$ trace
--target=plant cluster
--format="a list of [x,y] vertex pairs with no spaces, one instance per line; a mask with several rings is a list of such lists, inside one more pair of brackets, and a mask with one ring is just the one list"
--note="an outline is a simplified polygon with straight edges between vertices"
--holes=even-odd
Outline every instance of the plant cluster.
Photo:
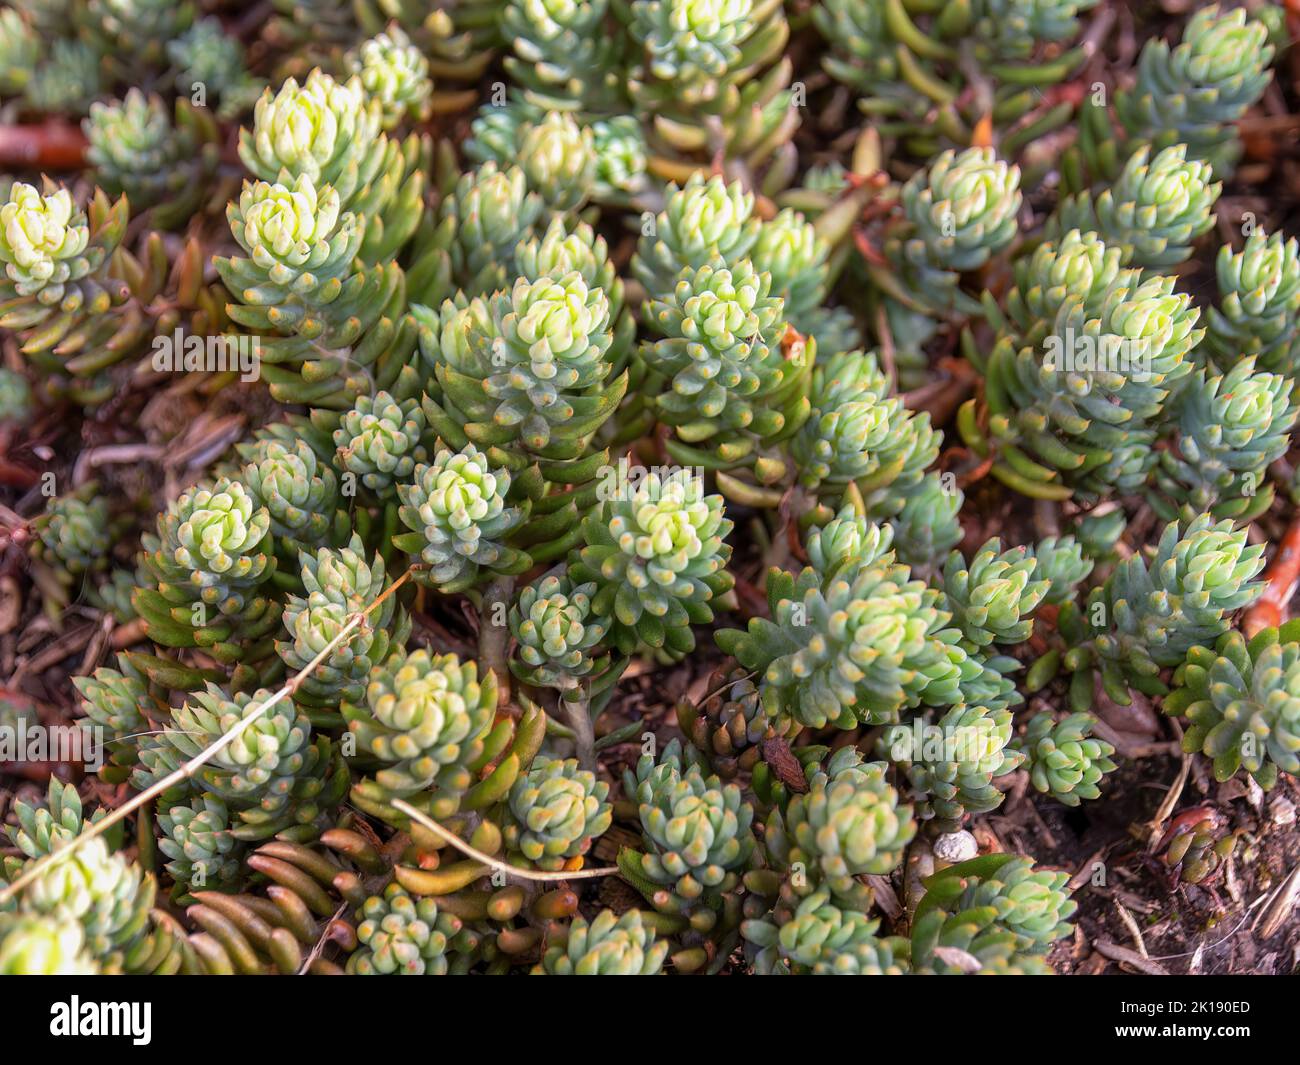
[[[1093,53],[1092,0],[815,0],[806,19],[774,0],[473,0],[452,5],[278,0],[250,55],[226,19],[171,0],[30,0],[0,9],[0,87],[7,115],[82,121],[85,181],[18,174],[0,184],[0,325],[12,360],[0,374],[0,457],[50,412],[83,419],[88,440],[126,411],[199,395],[239,424],[205,460],[169,460],[162,512],[92,462],[61,465],[8,549],[23,552],[51,631],[72,603],[115,619],[121,653],[74,680],[84,735],[104,748],[101,782],[147,798],[134,841],[85,817],[77,790],[51,778],[45,803],[16,802],[0,889],[0,973],[649,974],[1044,973],[1077,908],[1068,874],[1010,852],[946,860],[940,843],[1027,786],[1033,800],[1076,806],[1103,796],[1121,755],[1106,710],[1153,698],[1222,781],[1242,771],[1265,789],[1300,771],[1300,627],[1285,622],[1246,637],[1236,623],[1266,589],[1263,522],[1291,504],[1272,487],[1300,409],[1300,260],[1295,239],[1254,228],[1213,255],[1217,290],[1207,298],[1178,271],[1213,245],[1217,205],[1244,151],[1235,125],[1268,88],[1280,15],[1208,6],[1142,48],[1135,81],[1079,105],[1068,84]],[[811,124],[805,55],[819,54],[826,98],[856,104],[863,132],[809,158],[795,132]],[[1233,838],[1207,816],[1166,843],[1166,863],[1193,884],[1231,859]],[[659,669],[688,677],[670,724],[643,719],[623,679]],[[253,354],[254,366],[160,368],[155,355],[184,339]],[[37,723],[17,692],[0,700],[0,726]],[[908,895],[904,913],[880,904],[890,882]]]

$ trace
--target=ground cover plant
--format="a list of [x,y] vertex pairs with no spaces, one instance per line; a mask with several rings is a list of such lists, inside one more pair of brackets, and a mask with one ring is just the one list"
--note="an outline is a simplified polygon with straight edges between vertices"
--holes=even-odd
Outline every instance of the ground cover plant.
[[1291,446],[1300,400],[1300,151],[1294,107],[1300,7],[1090,0],[278,0],[20,0],[0,8],[0,974],[964,974],[1294,971],[1300,946],[1296,773],[1300,773],[1300,477]]

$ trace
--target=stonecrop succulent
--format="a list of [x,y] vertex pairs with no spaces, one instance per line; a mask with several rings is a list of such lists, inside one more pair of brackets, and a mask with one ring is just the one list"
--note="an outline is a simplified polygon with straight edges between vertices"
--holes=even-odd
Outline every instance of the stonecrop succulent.
[[354,796],[364,805],[385,804],[390,798],[408,798],[433,785],[454,802],[474,781],[469,767],[481,756],[483,742],[492,724],[497,698],[495,675],[488,673],[481,677],[475,662],[462,663],[455,655],[432,655],[421,649],[408,654],[398,651],[372,669],[363,700],[342,703],[342,712],[356,738],[358,750],[378,762],[381,768],[357,785]]
[[349,65],[369,97],[380,100],[382,112],[382,128],[390,131],[407,119],[418,120],[427,117],[433,85],[428,74],[428,61],[397,24],[365,42],[349,57]]
[[485,456],[471,443],[459,452],[440,450],[429,464],[417,464],[410,482],[397,484],[400,521],[412,531],[393,538],[393,543],[424,563],[428,580],[446,593],[473,586],[484,569],[494,572],[518,572],[528,566],[527,556],[503,543],[505,538],[525,517],[520,508],[506,505],[511,478],[508,470],[491,468]]
[[[1084,0],[286,0],[11,0],[0,12],[0,546],[0,974],[680,975],[1033,974],[1132,967],[1104,945],[1098,873],[1042,865],[1083,854],[1048,837],[1087,825],[1128,893],[1166,901],[1136,967],[1194,971],[1195,916],[1267,894],[1300,765],[1300,620],[1289,620],[1300,539],[1300,475],[1291,445],[1300,409],[1300,246],[1292,230],[1294,14],[1273,3],[1120,5]],[[1135,810],[1134,788],[1171,783],[1170,737],[1181,740],[1187,779],[1221,781],[1135,844],[1085,803]],[[1256,932],[1286,938],[1281,904],[1261,908]],[[1251,964],[1285,968],[1288,952],[1259,950]]]
[[[305,596],[288,595],[282,621],[291,639],[277,643],[277,652],[291,672],[299,671],[327,649],[356,613],[368,608],[387,588],[384,560],[379,556],[368,562],[361,539],[354,535],[347,547],[341,549],[319,548],[315,555],[302,552],[300,575]],[[404,645],[410,630],[410,619],[392,597],[368,615],[368,630],[343,646],[335,647],[294,692],[300,706],[335,707],[342,700],[360,701],[372,667],[386,661],[390,648]]]
[[[1219,176],[1229,176],[1241,152],[1234,124],[1264,92],[1272,76],[1268,67],[1274,52],[1265,20],[1251,17],[1244,8],[1227,8],[1212,3],[1193,12],[1183,28],[1181,40],[1173,47],[1156,37],[1146,42],[1138,59],[1136,84],[1116,93],[1114,111],[1130,142],[1143,141],[1158,149],[1174,144],[1187,145],[1190,156],[1210,162]],[[1113,132],[1103,113],[1085,111],[1081,117],[1084,147],[1092,165],[1103,173],[1114,158]]]
[[1300,719],[1300,649],[1296,641],[1297,627],[1289,622],[1280,629],[1264,629],[1248,642],[1239,632],[1227,632],[1212,646],[1193,646],[1174,676],[1174,691],[1165,699],[1164,712],[1186,718],[1184,749],[1201,752],[1212,759],[1216,778],[1226,780],[1243,767],[1265,788],[1273,788],[1280,772],[1294,774],[1300,767],[1300,743],[1296,742]]
[[631,654],[640,643],[683,655],[695,647],[690,625],[709,623],[714,616],[710,603],[730,589],[734,580],[725,568],[732,550],[725,540],[732,528],[719,495],[705,496],[703,480],[690,470],[675,470],[663,476],[651,471],[635,488],[619,486],[620,494],[597,505],[582,523],[583,546],[577,549],[568,571],[573,579],[597,584],[593,607],[599,614],[613,618],[609,636],[622,653]]
[[133,87],[119,104],[92,103],[84,126],[89,144],[87,159],[94,166],[97,181],[107,192],[127,195],[134,209],[155,208],[151,217],[163,228],[174,228],[192,215],[213,177],[217,163],[216,128],[203,112],[177,101],[174,120],[159,96],[146,96]]
[[509,819],[503,835],[506,846],[542,869],[553,870],[579,867],[582,856],[591,847],[593,840],[607,830],[612,820],[611,807],[606,800],[610,785],[596,779],[594,773],[579,768],[577,760],[539,760],[514,783],[509,800]]
[[639,911],[631,909],[619,916],[609,910],[603,910],[589,923],[578,915],[569,927],[566,942],[548,948],[541,963],[541,970],[550,975],[655,975],[661,972],[670,944],[656,939],[655,931],[645,924]]
[[1256,601],[1264,584],[1251,580],[1263,566],[1262,546],[1247,546],[1245,531],[1234,531],[1231,520],[1215,521],[1208,515],[1200,515],[1184,527],[1173,521],[1165,527],[1151,561],[1136,555],[1119,564],[1103,586],[1089,593],[1085,621],[1066,620],[1062,631],[1079,642],[1066,656],[1067,668],[1083,671],[1099,666],[1101,680],[1110,696],[1127,705],[1129,685],[1156,695],[1166,690],[1158,675],[1161,668],[1180,665],[1191,650],[1213,646],[1229,629],[1233,612]]
[[609,629],[609,619],[595,611],[593,601],[597,586],[594,581],[576,585],[565,574],[551,573],[522,589],[510,615],[510,629],[518,643],[517,656],[511,663],[512,671],[522,680],[535,685],[567,689],[596,669],[598,648]]
[[901,863],[904,849],[917,831],[910,806],[900,805],[897,793],[885,778],[886,763],[863,763],[853,748],[843,748],[812,774],[806,794],[792,795],[785,809],[774,811],[767,824],[764,844],[769,860],[786,871],[795,866],[803,870],[802,882],[793,884],[797,894],[805,895],[822,888],[845,909],[865,910],[871,903],[870,889],[857,878],[865,874],[888,874]]
[[[654,399],[656,417],[672,427],[681,446],[674,455],[686,463],[699,455],[707,464],[726,469],[743,463],[758,446],[794,431],[808,415],[807,366],[786,356],[781,343],[784,330],[784,301],[770,295],[771,275],[756,273],[751,263],[743,259],[731,269],[712,265],[682,270],[670,297],[653,300],[646,309],[651,328],[664,339],[642,345],[639,356],[652,377],[664,377],[668,389]],[[771,481],[784,474],[777,461],[766,457],[759,469],[760,480]]]
[[1024,754],[1031,781],[1035,788],[1070,806],[1077,806],[1084,799],[1095,799],[1101,794],[1097,784],[1104,774],[1115,769],[1117,765],[1108,757],[1114,753],[1114,747],[1105,741],[1090,737],[1096,720],[1091,715],[1080,713],[1072,714],[1058,722],[1046,711],[1032,718],[1023,737],[1016,745]]
[[361,975],[444,975],[449,968],[448,951],[449,941],[462,929],[461,921],[453,915],[440,911],[435,899],[413,897],[397,883],[390,883],[382,894],[368,897],[358,912],[357,938],[362,946],[349,960],[349,971]]
[[1179,144],[1166,148],[1153,156],[1146,145],[1134,152],[1115,181],[1094,197],[1085,192],[1061,203],[1048,231],[1061,234],[1074,230],[1097,232],[1108,247],[1120,249],[1122,264],[1153,268],[1173,266],[1190,256],[1192,242],[1211,228],[1215,218],[1212,209],[1222,189],[1222,182],[1212,182],[1212,169],[1208,164],[1186,159],[1186,146]]
[[752,829],[753,810],[735,783],[723,785],[717,777],[705,776],[698,766],[684,760],[679,744],[672,742],[656,758],[644,754],[634,770],[624,775],[624,792],[637,803],[644,851],[625,849],[619,853],[619,866],[632,884],[642,891],[655,909],[668,914],[697,915],[695,921],[705,929],[714,923],[713,912],[724,894],[734,889],[755,845]]
[[940,593],[911,578],[908,568],[895,562],[892,552],[883,553],[870,563],[826,581],[810,566],[797,577],[773,569],[769,575],[767,592],[771,619],[752,618],[747,631],[725,630],[716,634],[720,646],[761,677],[762,699],[771,714],[792,717],[804,726],[852,728],[861,723],[892,723],[904,707],[957,702],[960,670],[942,633],[950,616],[943,610]]

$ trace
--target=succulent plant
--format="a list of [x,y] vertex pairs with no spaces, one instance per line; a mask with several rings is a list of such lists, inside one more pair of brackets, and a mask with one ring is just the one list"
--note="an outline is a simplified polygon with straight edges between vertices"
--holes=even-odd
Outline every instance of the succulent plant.
[[[670,296],[651,300],[646,315],[662,339],[642,344],[639,356],[652,376],[665,378],[669,387],[655,398],[655,416],[673,428],[682,446],[677,456],[685,463],[701,455],[710,466],[727,469],[743,463],[759,446],[792,433],[808,416],[806,361],[787,359],[782,347],[784,302],[770,295],[770,275],[756,273],[751,263],[745,260],[730,268],[714,265],[683,269]],[[760,479],[768,483],[782,476],[779,459],[768,457],[760,468]]]
[[[6,826],[5,833],[13,845],[27,858],[32,859],[44,857],[59,850],[80,833],[86,823],[80,796],[75,786],[51,778],[43,805],[35,805],[19,800],[14,803],[13,810],[17,820],[16,827]],[[5,864],[12,869],[21,869],[21,860],[7,858]],[[90,819],[92,823],[105,816],[102,811]]]
[[802,486],[835,497],[851,482],[865,495],[880,489],[905,488],[915,484],[938,455],[939,439],[925,414],[913,415],[898,397],[889,395],[890,388],[874,352],[851,351],[835,355],[813,370],[811,393],[812,414],[790,446],[799,465]]
[[918,716],[910,722],[890,727],[881,736],[880,749],[892,762],[906,766],[906,778],[920,801],[916,808],[918,818],[938,818],[941,822],[959,824],[964,815],[988,812],[1002,804],[1003,795],[994,782],[1016,770],[1024,760],[1024,755],[1012,748],[1012,715],[1010,710],[960,704],[933,720]]
[[509,819],[502,834],[507,848],[543,870],[579,869],[582,857],[590,848],[595,839],[609,828],[612,818],[612,807],[606,800],[610,785],[596,779],[593,772],[579,768],[577,759],[538,759],[529,770],[514,782],[508,802]]
[[265,839],[289,826],[311,822],[322,805],[339,799],[348,779],[333,762],[329,739],[312,740],[312,726],[306,715],[289,700],[280,700],[263,709],[273,696],[267,689],[229,695],[210,683],[172,714],[172,720],[150,746],[143,749],[132,781],[144,789],[204,749],[242,720],[252,720],[234,740],[214,755],[195,777],[198,787],[224,801],[232,812],[232,832],[237,839]]
[[116,668],[104,666],[96,669],[92,675],[74,678],[73,682],[81,698],[81,708],[85,715],[83,727],[90,729],[93,737],[97,728],[107,745],[107,752],[114,765],[129,767],[135,764],[143,737],[154,730],[153,719],[165,717],[166,709],[156,687],[152,685],[143,670],[134,664],[129,656],[119,653]]
[[560,111],[548,111],[540,115],[530,105],[498,107],[488,104],[473,125],[473,136],[466,144],[466,153],[477,162],[493,161],[499,166],[517,165],[523,172],[529,187],[539,194],[549,209],[557,213],[575,211],[582,207],[590,197],[595,180],[597,161],[592,129],[581,125],[571,114]]
[[415,134],[402,143],[382,133],[384,101],[366,91],[359,76],[342,83],[315,69],[301,85],[290,77],[274,95],[268,88],[256,105],[252,130],[241,129],[239,151],[245,166],[264,183],[307,178],[317,189],[328,186],[337,191],[340,210],[364,216],[367,220],[361,254],[367,262],[381,262],[402,247],[414,233],[420,219],[428,148]]
[[569,575],[573,580],[598,585],[592,606],[599,615],[613,618],[609,639],[625,654],[633,653],[639,643],[681,655],[695,647],[690,625],[708,623],[714,615],[710,603],[730,589],[733,580],[725,568],[732,549],[724,542],[733,525],[725,516],[721,496],[705,496],[702,478],[688,470],[675,470],[663,476],[651,471],[627,497],[608,499],[597,504],[582,523],[583,544],[570,562]]
[[4,265],[6,297],[33,297],[46,307],[58,305],[64,298],[68,287],[88,276],[105,254],[90,243],[91,232],[84,213],[76,208],[67,189],[49,189],[45,194],[21,182],[14,182],[5,203],[0,206],[0,262]]
[[190,27],[194,17],[194,4],[187,2],[171,3],[166,0],[85,0],[85,21],[92,37],[99,46],[99,50],[130,69],[133,64],[157,65],[164,61],[166,44]]
[[997,158],[992,149],[973,147],[958,154],[950,150],[937,156],[926,168],[917,171],[902,188],[901,195],[907,224],[888,240],[885,251],[909,298],[920,306],[942,314],[958,308],[973,313],[977,305],[959,290],[960,273],[980,268],[1013,241],[1018,232],[1017,216],[1022,202],[1019,168]]
[[214,795],[204,794],[160,808],[158,824],[162,834],[158,847],[168,860],[165,867],[176,883],[191,891],[208,888],[221,889],[237,883],[243,874],[240,858],[241,845],[231,831],[227,805]]
[[987,398],[988,436],[976,425],[975,404],[967,404],[958,420],[967,443],[980,455],[994,455],[994,475],[1018,491],[1037,498],[1100,498],[1115,490],[1130,491],[1142,486],[1157,458],[1153,445],[1171,394],[1192,370],[1191,353],[1205,332],[1195,327],[1198,313],[1186,295],[1174,291],[1175,278],[1123,270],[1097,296],[1072,293],[1065,297],[1050,327],[1036,329],[1021,339],[1017,329],[1003,331],[989,359]]
[[610,378],[614,377],[628,367],[636,329],[629,308],[625,306],[624,283],[617,273],[605,240],[586,223],[574,223],[556,215],[542,235],[521,241],[515,248],[514,260],[520,276],[534,282],[544,277],[559,281],[576,272],[590,291],[600,290],[609,306],[609,326],[614,334],[605,356],[611,367]]
[[167,647],[204,647],[224,662],[248,660],[250,648],[240,644],[263,638],[278,624],[279,610],[258,591],[276,570],[276,559],[270,552],[270,513],[266,507],[258,506],[243,484],[223,478],[208,488],[199,488],[183,494],[158,518],[157,535],[142,537],[144,574],[150,582],[138,590],[134,602],[152,640]]
[[651,296],[665,298],[673,293],[678,278],[686,268],[701,268],[716,260],[729,264],[746,259],[759,237],[760,223],[753,215],[754,198],[739,181],[728,185],[719,177],[706,179],[696,174],[682,186],[669,188],[664,209],[642,235],[630,268]]
[[107,500],[97,492],[98,484],[91,482],[75,491],[51,498],[44,513],[36,524],[42,548],[42,557],[72,578],[102,567],[112,546]]
[[1157,512],[1165,519],[1180,517],[1189,520],[1203,512],[1244,522],[1267,510],[1273,499],[1272,487],[1266,480],[1266,467],[1285,453],[1298,410],[1292,380],[1287,377],[1255,370],[1255,357],[1246,356],[1222,376],[1209,377],[1205,370],[1198,370],[1189,383],[1179,411],[1179,435],[1177,447],[1162,451],[1154,479],[1161,493],[1153,498]]
[[798,577],[774,570],[769,573],[767,589],[771,619],[751,618],[747,631],[723,630],[716,635],[720,647],[762,677],[763,703],[773,716],[789,716],[804,726],[854,728],[860,723],[892,723],[902,709],[922,703],[951,704],[959,701],[961,672],[940,632],[950,616],[941,609],[940,593],[911,578],[910,571],[887,553],[870,563],[825,582],[815,568],[805,568]]
[[628,201],[642,192],[648,182],[647,167],[647,147],[642,129],[634,117],[629,115],[616,115],[594,121],[591,125],[596,164],[593,198],[601,202],[618,203]]
[[881,526],[856,513],[852,506],[845,506],[837,516],[819,528],[815,527],[809,531],[806,537],[805,549],[810,566],[821,576],[824,585],[829,585],[835,578],[843,576],[850,581],[859,568],[870,565],[890,551],[893,543],[893,530],[888,526]]
[[269,528],[274,537],[306,549],[314,548],[335,534],[340,502],[338,480],[333,469],[320,458],[308,443],[300,439],[290,444],[271,437],[264,437],[247,456],[248,460],[239,477],[254,504],[265,508],[270,519]]
[[976,269],[1008,244],[1018,232],[1016,218],[1021,202],[1018,168],[997,159],[991,149],[972,148],[958,154],[950,150],[937,157],[927,169],[914,175],[903,188],[903,205],[909,220],[915,228],[915,238],[924,244],[931,261],[937,269],[960,272]]
[[717,777],[704,775],[698,766],[684,759],[679,743],[672,741],[656,759],[647,753],[624,776],[624,794],[637,803],[644,850],[623,849],[617,861],[625,876],[659,912],[695,917],[701,931],[713,925],[712,913],[724,894],[735,889],[755,845],[752,829],[753,811],[736,784],[723,785]]
[[461,921],[452,914],[440,911],[435,898],[413,897],[400,884],[390,883],[381,894],[368,897],[358,911],[357,939],[363,946],[349,958],[348,972],[361,975],[445,975],[449,968],[448,943],[461,931]]
[[[306,596],[288,595],[282,620],[291,639],[277,643],[277,651],[291,672],[301,671],[330,645],[355,614],[373,606],[388,585],[382,555],[368,563],[361,539],[355,533],[345,549],[319,548],[315,555],[301,552],[301,583]],[[404,645],[412,622],[394,598],[387,598],[378,609],[369,611],[365,630],[333,649],[295,689],[295,698],[301,706],[333,708],[343,699],[356,702],[362,698],[372,667],[386,660],[391,648]]]
[[192,216],[214,177],[218,157],[217,130],[205,113],[178,99],[172,117],[162,99],[131,88],[121,102],[93,103],[83,125],[89,144],[87,158],[101,187],[113,195],[125,193],[134,209],[154,208],[150,218],[162,228],[177,228]]
[[770,161],[772,155],[791,138],[799,122],[789,88],[791,69],[778,59],[790,33],[780,3],[736,0],[634,0],[628,5],[630,34],[642,55],[628,71],[627,88],[635,111],[649,128],[661,151],[672,157],[696,158],[718,149],[756,169]]
[[864,874],[889,874],[901,863],[904,849],[917,831],[910,806],[901,805],[896,790],[885,781],[886,762],[864,763],[853,748],[843,748],[812,774],[808,782],[808,793],[792,795],[784,811],[777,809],[768,820],[764,842],[770,861],[784,871],[798,866],[803,872],[803,886],[794,884],[797,895],[825,889],[839,905],[865,911],[871,903],[870,889],[855,878]]
[[362,87],[370,98],[378,100],[381,106],[381,128],[390,131],[409,119],[417,121],[427,117],[433,85],[428,73],[428,60],[410,40],[400,26],[393,24],[384,32],[363,42],[348,58],[349,69],[359,78]]
[[1234,254],[1231,247],[1225,244],[1218,253],[1216,268],[1220,305],[1209,308],[1205,343],[1220,366],[1227,370],[1241,358],[1255,356],[1259,368],[1293,377],[1300,368],[1300,343],[1296,339],[1296,323],[1300,310],[1300,248],[1294,238],[1284,241],[1280,232],[1269,236],[1258,229],[1248,237],[1242,251]]
[[1084,547],[1072,536],[1051,536],[1043,539],[1029,549],[1035,561],[1033,576],[1036,580],[1046,580],[1049,586],[1043,596],[1043,603],[1058,605],[1074,597],[1075,590],[1091,573],[1095,564],[1091,558],[1085,557]]
[[1017,950],[1040,952],[1071,931],[1069,919],[1077,909],[1077,904],[1070,898],[1067,873],[1035,869],[1031,860],[1011,854],[995,854],[973,859],[950,867],[928,879],[928,890],[917,910],[917,922],[934,908],[957,914],[985,908],[992,910],[992,925],[1014,937]]
[[1237,841],[1237,832],[1225,833],[1221,820],[1211,813],[1198,819],[1193,819],[1180,815],[1178,823],[1165,833],[1161,841],[1164,861],[1183,884],[1198,884],[1211,880],[1232,855]]
[[511,662],[511,668],[517,677],[529,684],[566,689],[599,668],[599,647],[608,630],[609,620],[594,610],[595,581],[577,585],[564,573],[552,572],[521,590],[509,616],[510,629],[517,642],[516,656]]
[[733,780],[740,772],[752,770],[762,756],[762,741],[769,735],[784,736],[793,731],[791,721],[771,718],[763,706],[759,690],[744,669],[719,669],[710,676],[706,696],[697,704],[687,700],[679,701],[676,711],[679,725],[686,736],[705,757],[712,771],[724,780]]
[[518,278],[511,288],[469,308],[464,321],[469,358],[465,366],[439,365],[436,372],[445,398],[430,420],[442,432],[438,414],[483,446],[494,445],[509,454],[538,454],[559,459],[577,459],[594,430],[612,413],[621,392],[607,382],[611,366],[605,359],[613,340],[609,301],[602,289],[592,287],[576,269],[560,277]]
[[1153,154],[1145,144],[1134,152],[1114,182],[1094,197],[1085,191],[1061,203],[1048,226],[1049,235],[1059,235],[1074,230],[1097,232],[1108,247],[1119,249],[1123,265],[1157,268],[1176,265],[1191,256],[1191,244],[1214,224],[1213,206],[1222,189],[1222,182],[1213,182],[1211,165],[1188,158],[1185,144],[1176,144]]
[[[24,891],[18,918],[37,916],[46,919],[47,935],[64,920],[76,920],[84,933],[85,951],[101,972],[142,974],[175,972],[179,968],[178,945],[168,930],[158,926],[150,913],[156,894],[156,881],[120,854],[112,853],[102,835],[83,842],[72,855],[46,866]],[[71,963],[84,966],[84,958]],[[46,938],[44,949],[51,949]]]
[[966,974],[975,973],[1040,975],[1052,972],[1042,956],[1053,941],[1070,933],[1067,921],[1077,907],[1068,895],[1067,874],[1033,870],[1031,861],[1013,855],[992,854],[951,866],[925,879],[926,891],[915,913],[910,954],[914,973]]
[[103,86],[100,71],[100,54],[93,45],[85,40],[62,38],[53,40],[45,57],[30,76],[25,89],[25,98],[33,109],[50,114],[69,112],[82,115],[87,112],[92,101],[101,94]]
[[1263,583],[1251,580],[1263,567],[1262,546],[1248,547],[1245,531],[1234,532],[1230,519],[1216,522],[1208,515],[1200,515],[1184,527],[1174,521],[1164,527],[1154,555],[1149,561],[1138,554],[1120,563],[1102,587],[1093,590],[1086,605],[1087,624],[1063,614],[1061,630],[1074,645],[1065,657],[1066,667],[1090,679],[1092,667],[1099,667],[1102,684],[1113,699],[1128,704],[1130,683],[1139,690],[1164,695],[1165,688],[1158,676],[1160,668],[1180,665],[1194,648],[1210,648],[1230,628],[1232,612],[1252,603],[1263,590]]
[[901,490],[902,507],[889,518],[899,560],[912,567],[925,566],[936,567],[963,537],[959,517],[965,496],[953,476],[932,472],[927,473],[916,483]]
[[1001,539],[993,538],[982,546],[968,565],[959,551],[951,552],[944,569],[943,584],[946,605],[951,609],[954,624],[973,648],[984,648],[995,642],[1007,644],[1021,643],[1029,637],[1033,624],[1031,616],[1048,591],[1048,582],[1035,579],[1037,561],[1024,546],[1003,551]]
[[[1136,85],[1115,95],[1115,114],[1131,141],[1149,142],[1155,151],[1179,142],[1188,146],[1189,157],[1209,161],[1219,176],[1229,176],[1241,150],[1234,125],[1262,95],[1272,75],[1267,68],[1274,54],[1265,20],[1250,17],[1244,8],[1225,9],[1214,3],[1195,11],[1184,26],[1181,41],[1172,48],[1158,37],[1146,42],[1138,59]],[[1081,121],[1082,129],[1095,134],[1084,141],[1099,170],[1110,158],[1106,137],[1109,129],[1086,112]]]
[[474,782],[470,768],[481,756],[497,705],[496,677],[489,671],[480,678],[476,663],[462,663],[454,654],[432,655],[422,649],[408,653],[397,651],[384,662],[373,667],[364,702],[343,702],[342,712],[356,738],[358,750],[378,762],[382,768],[354,788],[354,799],[366,809],[383,808],[393,798],[408,798],[433,786],[454,809],[459,798]]
[[[446,263],[444,269],[458,288],[470,296],[490,294],[509,285],[517,276],[511,265],[512,253],[521,241],[531,237],[545,207],[538,192],[529,189],[523,171],[514,165],[502,170],[491,160],[462,175],[440,204],[440,216],[444,234]],[[442,298],[452,295],[454,290],[449,286]]]
[[460,451],[439,450],[430,464],[419,463],[414,469],[411,482],[397,485],[400,520],[411,532],[394,537],[393,543],[428,567],[423,576],[436,587],[448,593],[470,587],[479,580],[483,570],[498,573],[517,573],[528,567],[528,557],[502,542],[525,518],[520,508],[506,505],[511,478],[507,470],[491,468],[485,455],[470,443]]
[[[831,47],[821,61],[828,73],[860,94],[859,108],[880,124],[883,133],[902,135],[915,154],[930,155],[939,143],[970,143],[969,129],[990,112],[1007,147],[1020,146],[1066,123],[1071,114],[1035,111],[1036,98],[1025,99],[1024,85],[1040,91],[1065,80],[1085,59],[1084,49],[1067,47],[1079,31],[1079,14],[1092,6],[1091,0],[983,0],[978,4],[940,3],[921,9],[902,8],[879,0],[824,0],[812,8],[812,19]],[[986,101],[971,107],[971,97],[982,91]],[[1032,111],[1035,120],[1027,125],[1021,121]],[[982,72],[980,80],[971,76],[975,68]]]
[[219,118],[232,119],[251,110],[263,91],[263,84],[249,74],[243,45],[238,38],[226,33],[219,19],[209,16],[198,20],[184,33],[170,40],[166,46],[167,56],[176,70],[175,87],[180,96],[191,97],[198,91],[204,95],[194,102],[202,104],[210,92],[220,99],[215,110]]
[[1086,713],[1071,714],[1058,722],[1050,712],[1043,711],[1031,719],[1017,747],[1024,752],[1031,781],[1036,789],[1069,806],[1076,806],[1084,799],[1096,799],[1101,794],[1097,784],[1104,774],[1115,770],[1116,764],[1108,757],[1115,752],[1113,745],[1090,736],[1097,719]]
[[18,95],[22,92],[30,80],[41,54],[41,41],[35,28],[26,21],[17,9],[6,7],[0,14],[0,68],[4,69],[0,76],[0,93],[7,97]]
[[424,444],[427,421],[417,399],[400,400],[383,391],[374,396],[359,396],[351,410],[344,414],[333,434],[338,464],[380,499],[395,498],[397,483],[411,479],[416,463],[427,461],[428,454]]
[[639,910],[630,910],[619,916],[609,910],[603,910],[589,923],[578,914],[568,928],[565,942],[548,948],[538,969],[548,975],[655,975],[660,973],[670,944],[657,940],[654,928],[644,921]]
[[542,110],[603,110],[605,105],[619,103],[618,69],[620,42],[605,32],[604,24],[609,8],[608,0],[508,0],[500,14],[501,31],[515,53],[503,60],[520,100]]
[[84,976],[96,974],[97,969],[94,961],[85,949],[85,932],[76,917],[67,914],[37,915],[0,914],[0,976]]
[[1300,649],[1295,624],[1288,623],[1280,629],[1264,629],[1248,642],[1239,632],[1227,632],[1212,646],[1192,646],[1174,676],[1174,689],[1164,700],[1164,712],[1186,718],[1183,746],[1189,752],[1199,751],[1212,759],[1216,778],[1225,781],[1243,767],[1267,790],[1275,785],[1279,771],[1294,774],[1300,767],[1296,737],[1300,722]]
[[755,969],[769,973],[827,975],[900,975],[906,972],[906,944],[898,939],[877,936],[880,923],[853,909],[843,909],[835,903],[828,891],[819,890],[803,898],[788,919],[782,923],[771,919],[746,921],[742,927],[746,940],[759,950]]

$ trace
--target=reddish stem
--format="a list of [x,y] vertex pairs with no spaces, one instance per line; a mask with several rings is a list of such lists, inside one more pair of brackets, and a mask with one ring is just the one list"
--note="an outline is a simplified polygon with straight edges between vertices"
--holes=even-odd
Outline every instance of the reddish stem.
[[1264,574],[1266,586],[1258,601],[1247,611],[1242,623],[1242,629],[1248,637],[1252,637],[1261,630],[1281,625],[1286,618],[1286,609],[1300,582],[1300,515],[1291,523],[1282,539],[1278,550]]

